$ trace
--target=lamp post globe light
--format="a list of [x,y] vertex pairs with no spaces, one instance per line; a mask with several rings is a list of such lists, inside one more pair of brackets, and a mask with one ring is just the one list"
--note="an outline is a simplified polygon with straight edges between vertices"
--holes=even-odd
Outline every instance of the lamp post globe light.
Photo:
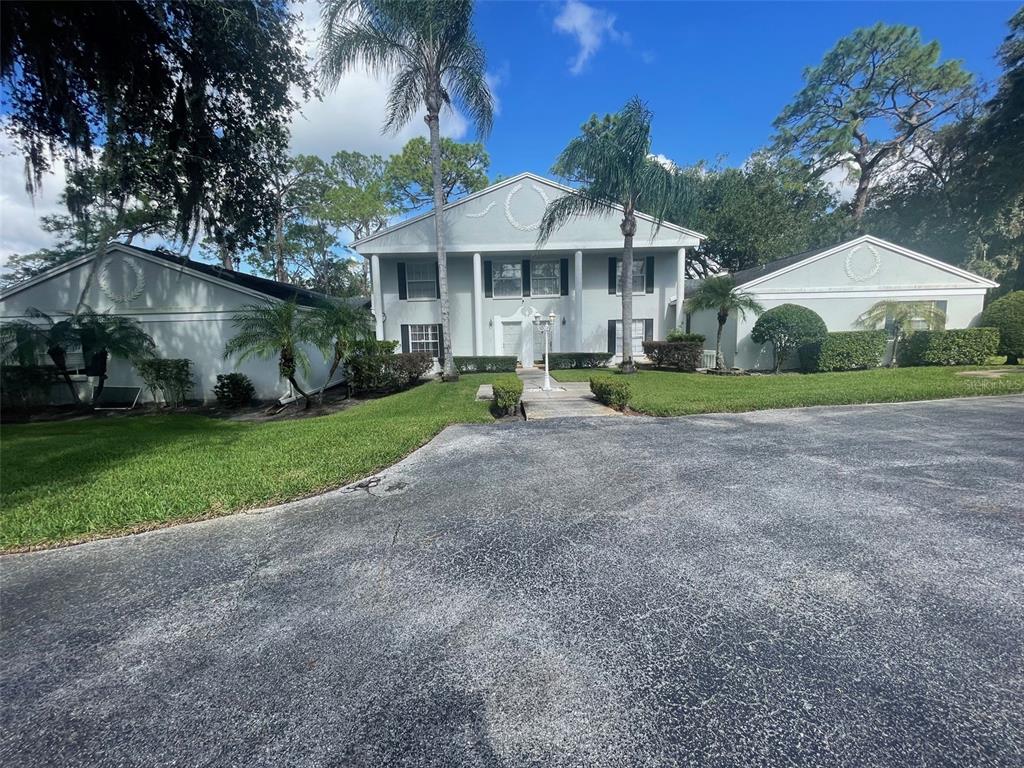
[[552,311],[546,318],[535,312],[533,316],[533,322],[543,334],[544,338],[544,366],[545,372],[542,391],[551,391],[549,368],[549,359],[550,337],[557,316]]

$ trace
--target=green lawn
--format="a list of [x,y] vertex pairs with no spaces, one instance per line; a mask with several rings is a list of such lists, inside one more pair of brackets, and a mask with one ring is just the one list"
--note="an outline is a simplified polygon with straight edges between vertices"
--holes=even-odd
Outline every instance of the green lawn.
[[[1006,368],[1011,373],[1000,379],[986,379],[955,375],[960,371],[977,369],[940,367],[918,367],[834,373],[765,375],[761,376],[720,376],[692,373],[644,370],[631,377],[632,392],[630,408],[649,415],[668,416],[717,412],[737,412],[764,409],[807,406],[909,401],[953,397],[1018,393],[1024,392],[1024,368]],[[555,377],[561,381],[587,381],[594,371],[585,370],[555,371]],[[609,370],[609,375],[620,375]]]
[[454,422],[492,422],[487,403],[474,400],[475,389],[494,375],[464,375],[457,384],[429,383],[399,394],[357,405],[346,411],[324,417],[263,423],[240,423],[194,415],[164,415],[94,418],[84,420],[7,426],[2,427],[2,473],[0,549],[23,548],[148,527],[171,521],[215,515],[295,498],[342,485],[393,464]]

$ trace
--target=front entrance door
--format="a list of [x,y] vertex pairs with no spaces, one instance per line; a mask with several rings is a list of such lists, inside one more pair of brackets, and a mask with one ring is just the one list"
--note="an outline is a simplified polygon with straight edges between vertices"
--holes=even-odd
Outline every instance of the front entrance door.
[[522,324],[517,322],[515,323],[504,323],[502,328],[503,354],[506,356],[515,356],[520,363],[523,363],[522,358]]

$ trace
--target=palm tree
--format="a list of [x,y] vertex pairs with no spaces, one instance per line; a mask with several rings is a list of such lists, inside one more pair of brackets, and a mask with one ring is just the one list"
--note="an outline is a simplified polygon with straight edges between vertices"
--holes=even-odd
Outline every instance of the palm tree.
[[654,217],[656,230],[660,226],[667,211],[686,209],[692,189],[687,179],[655,161],[650,152],[651,113],[642,101],[633,97],[619,113],[599,119],[594,115],[582,128],[582,135],[572,139],[556,160],[552,172],[579,187],[550,203],[545,210],[538,232],[538,245],[542,245],[561,226],[574,217],[611,212],[621,213],[620,230],[624,240],[620,285],[622,305],[622,372],[635,373],[632,351],[632,313],[633,239],[637,229],[636,213],[641,210]]
[[133,362],[154,355],[156,347],[153,340],[134,319],[103,313],[97,313],[86,305],[71,318],[83,350],[88,375],[98,377],[99,383],[93,394],[93,404],[97,402],[104,388],[107,377],[108,363],[111,355],[123,358]]
[[717,313],[718,326],[716,338],[716,369],[725,370],[724,361],[721,351],[721,341],[724,328],[731,314],[735,313],[742,318],[748,313],[759,314],[765,310],[750,293],[737,290],[735,279],[728,274],[704,279],[691,298],[686,301],[686,308],[688,312],[712,310]]
[[893,339],[892,352],[888,367],[896,367],[898,346],[914,328],[915,323],[921,323],[929,330],[941,329],[945,325],[946,313],[931,301],[921,301],[911,302],[892,300],[884,300],[875,303],[857,319],[856,323],[863,327],[873,329],[883,328],[888,329]]
[[280,375],[305,399],[305,408],[310,408],[311,398],[298,383],[295,376],[299,372],[308,376],[310,370],[309,359],[302,345],[307,342],[316,343],[311,325],[294,301],[286,302],[268,302],[258,305],[245,305],[234,315],[233,324],[237,331],[236,335],[226,343],[223,355],[225,359],[237,354],[239,364],[254,357],[268,359],[277,355]]
[[310,317],[312,333],[316,340],[316,344],[323,354],[331,360],[330,370],[318,397],[318,402],[322,404],[326,387],[333,378],[339,366],[351,356],[354,346],[360,341],[373,337],[374,330],[372,317],[368,312],[337,300],[314,309]]
[[495,103],[487,82],[485,54],[475,38],[471,22],[473,2],[463,0],[324,0],[319,62],[321,80],[326,87],[334,87],[345,74],[360,64],[373,71],[394,75],[389,92],[385,130],[393,133],[406,126],[420,108],[425,106],[430,139],[441,320],[443,328],[443,377],[448,380],[458,379],[453,357],[447,267],[443,225],[444,192],[442,178],[439,114],[443,107],[458,106],[469,116],[482,137],[490,131]]
[[26,315],[37,320],[42,320],[44,324],[21,320],[4,324],[3,335],[4,362],[16,361],[22,365],[34,365],[43,350],[48,355],[67,386],[75,404],[81,404],[77,389],[71,379],[67,364],[68,350],[80,345],[80,338],[74,322],[74,315],[70,314],[59,320],[35,308],[30,307],[26,311]]

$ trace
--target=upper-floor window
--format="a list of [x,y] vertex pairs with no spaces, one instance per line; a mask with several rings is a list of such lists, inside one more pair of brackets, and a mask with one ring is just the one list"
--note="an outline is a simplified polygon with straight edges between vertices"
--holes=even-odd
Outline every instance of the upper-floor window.
[[521,261],[494,261],[492,267],[492,286],[493,296],[497,298],[520,298],[523,294],[522,265]]
[[561,272],[559,260],[532,260],[531,265],[531,295],[537,297],[559,296],[561,292]]
[[[642,256],[634,256],[632,278],[633,293],[644,293],[646,288],[646,259]],[[622,258],[617,259],[616,282],[616,292],[621,294]]]
[[409,299],[433,299],[437,297],[437,273],[434,262],[417,261],[411,261],[405,264],[406,276],[407,295]]

